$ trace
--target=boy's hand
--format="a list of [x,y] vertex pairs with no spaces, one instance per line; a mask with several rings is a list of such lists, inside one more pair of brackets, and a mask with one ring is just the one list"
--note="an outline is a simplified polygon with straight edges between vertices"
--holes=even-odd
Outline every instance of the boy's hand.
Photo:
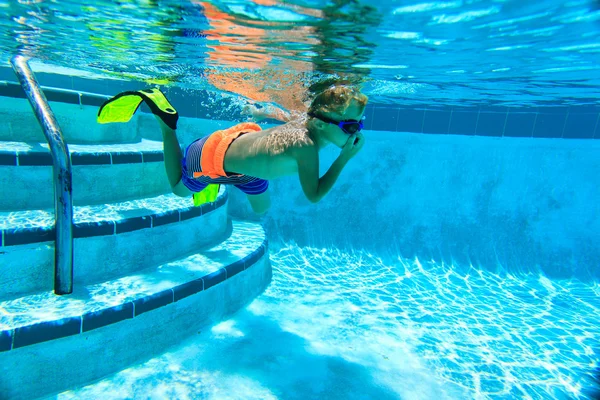
[[243,115],[247,115],[253,118],[257,121],[259,121],[265,118],[264,112],[258,109],[255,105],[251,104],[248,104],[243,107],[241,112]]
[[354,157],[361,149],[364,143],[364,135],[360,132],[356,134],[351,135],[346,143],[343,147],[339,157],[343,158],[347,161]]

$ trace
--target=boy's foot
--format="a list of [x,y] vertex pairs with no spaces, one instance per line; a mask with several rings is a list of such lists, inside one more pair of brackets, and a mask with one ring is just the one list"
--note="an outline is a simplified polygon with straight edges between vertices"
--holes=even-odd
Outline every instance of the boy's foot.
[[124,122],[128,122],[139,107],[141,101],[145,101],[153,113],[163,121],[168,126],[173,130],[177,129],[178,113],[160,90],[156,88],[146,89],[136,91],[131,91],[123,92],[106,101],[100,108],[97,119],[99,123]]

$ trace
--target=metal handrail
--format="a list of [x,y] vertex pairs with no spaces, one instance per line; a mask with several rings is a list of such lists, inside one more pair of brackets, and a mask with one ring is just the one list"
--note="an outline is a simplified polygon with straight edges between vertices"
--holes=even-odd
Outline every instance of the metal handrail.
[[67,145],[64,140],[62,133],[46,98],[29,66],[27,57],[16,55],[11,60],[11,64],[42,128],[44,134],[48,142],[53,161],[53,168],[55,199],[55,228],[56,234],[54,292],[58,295],[70,294],[73,290],[73,217],[71,160]]

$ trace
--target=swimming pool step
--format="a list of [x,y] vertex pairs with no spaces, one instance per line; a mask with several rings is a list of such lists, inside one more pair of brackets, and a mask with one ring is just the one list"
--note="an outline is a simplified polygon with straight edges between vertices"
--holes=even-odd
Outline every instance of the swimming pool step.
[[[172,192],[165,172],[162,141],[144,140],[135,143],[119,144],[79,145],[73,144],[68,145],[72,163],[73,205],[100,204],[150,196]],[[0,210],[13,210],[50,208],[54,206],[54,191],[51,154],[47,143],[39,142],[0,142],[0,191],[12,195],[0,197]]]
[[[230,228],[227,215],[227,192],[223,186],[215,202],[194,207],[191,198],[182,198],[172,194],[125,202],[93,206],[74,207],[73,247],[74,257],[74,285],[103,281],[111,277],[122,276],[153,265],[157,265],[195,251],[198,247],[221,240],[229,234]],[[37,290],[49,290],[53,287],[54,271],[54,245],[55,235],[53,210],[31,210],[0,213],[0,266],[0,299]]]
[[176,260],[123,277],[77,288],[71,296],[57,296],[48,291],[0,302],[0,393],[12,399],[28,399],[47,395],[81,385],[163,352],[181,340],[194,334],[208,325],[220,320],[238,310],[265,290],[270,282],[272,273],[268,258],[267,243],[264,231],[260,225],[234,221],[231,236],[221,243]]
[[[105,96],[81,92],[71,92],[64,94],[78,100],[80,93],[82,94],[82,100],[94,99],[94,105],[78,104],[72,104],[56,101],[49,102],[66,142],[70,145],[74,143],[122,143],[139,141],[139,132],[137,128],[137,119],[135,115],[129,123],[97,124],[98,105],[110,96]],[[0,141],[11,141],[46,142],[42,130],[31,108],[29,101],[25,99],[1,97],[0,105]],[[20,87],[16,90],[22,91]]]

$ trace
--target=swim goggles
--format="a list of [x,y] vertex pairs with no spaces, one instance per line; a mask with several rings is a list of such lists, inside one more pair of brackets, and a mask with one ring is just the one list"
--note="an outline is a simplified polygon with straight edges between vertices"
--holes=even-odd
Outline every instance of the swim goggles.
[[308,113],[308,116],[318,119],[329,124],[335,125],[339,127],[342,131],[349,135],[351,135],[361,131],[364,127],[362,120],[348,120],[336,121],[332,119],[326,117],[318,116],[311,112],[312,113]]

